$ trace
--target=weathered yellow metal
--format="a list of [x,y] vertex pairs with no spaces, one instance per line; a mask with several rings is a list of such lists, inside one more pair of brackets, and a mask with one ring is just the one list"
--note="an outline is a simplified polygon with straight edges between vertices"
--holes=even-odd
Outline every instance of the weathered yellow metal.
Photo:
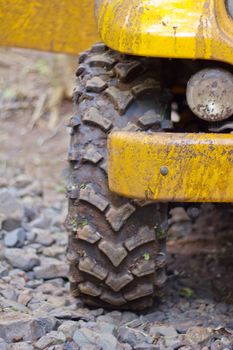
[[132,1],[126,0],[98,0],[98,28],[103,41],[112,48],[121,52],[144,56],[198,59],[211,59],[223,61],[233,64],[233,20],[227,12],[224,0],[136,0]]
[[149,135],[145,133],[113,132],[109,137],[108,143],[109,161],[109,186],[112,191],[124,196],[148,200],[165,201],[200,202],[233,202],[233,135],[227,134],[189,134],[167,133],[155,133]]
[[61,52],[72,54],[76,54],[86,49],[95,42],[99,40],[94,17],[94,0],[51,0],[47,1],[43,0],[0,0],[0,46],[9,46],[29,48],[48,51]]

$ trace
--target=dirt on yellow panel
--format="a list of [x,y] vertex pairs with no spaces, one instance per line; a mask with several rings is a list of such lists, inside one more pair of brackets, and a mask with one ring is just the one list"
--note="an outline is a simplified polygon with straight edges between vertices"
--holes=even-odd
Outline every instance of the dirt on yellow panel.
[[88,48],[95,42],[99,40],[94,17],[94,0],[51,0],[47,1],[41,0],[0,0],[0,45],[4,46],[21,47],[56,52],[62,52],[72,54],[78,54],[79,52]]

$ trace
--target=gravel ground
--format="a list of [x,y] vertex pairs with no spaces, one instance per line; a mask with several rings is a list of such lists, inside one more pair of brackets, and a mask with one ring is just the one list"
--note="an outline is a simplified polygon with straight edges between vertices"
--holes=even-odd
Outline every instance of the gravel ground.
[[[67,236],[63,226],[67,210],[65,199],[56,201],[48,206],[44,204],[41,183],[34,178],[22,174],[13,176],[10,186],[1,178],[0,201],[0,243],[1,247],[0,282],[0,304],[1,308],[0,325],[0,349],[51,349],[111,350],[130,349],[201,349],[206,350],[233,349],[233,305],[222,301],[216,302],[214,292],[206,285],[203,292],[203,285],[195,291],[193,275],[187,275],[192,259],[187,258],[187,271],[179,266],[183,259],[175,259],[176,253],[174,247],[179,250],[181,245],[185,248],[197,224],[192,224],[184,210],[180,208],[172,210],[169,246],[168,287],[163,301],[158,301],[152,309],[140,314],[130,312],[108,311],[101,309],[89,309],[82,305],[80,300],[72,298],[69,293],[68,268],[65,256]],[[184,236],[189,232],[189,238],[184,244]],[[62,187],[59,191],[64,192]]]

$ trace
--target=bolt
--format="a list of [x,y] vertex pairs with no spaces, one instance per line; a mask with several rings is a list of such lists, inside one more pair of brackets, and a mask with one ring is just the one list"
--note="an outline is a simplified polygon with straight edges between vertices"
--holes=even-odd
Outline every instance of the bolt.
[[160,171],[161,175],[166,176],[167,175],[169,171],[167,166],[162,166],[160,169]]

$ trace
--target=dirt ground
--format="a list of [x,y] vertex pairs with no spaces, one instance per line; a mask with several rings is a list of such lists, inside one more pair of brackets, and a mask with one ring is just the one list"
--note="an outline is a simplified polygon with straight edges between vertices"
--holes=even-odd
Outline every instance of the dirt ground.
[[[1,49],[0,54],[0,120],[1,124],[0,133],[0,181],[5,181],[10,184],[15,175],[22,173],[32,176],[41,181],[44,192],[44,200],[47,205],[62,200],[65,196],[64,192],[65,180],[67,172],[66,153],[69,141],[69,130],[65,127],[72,113],[72,103],[65,91],[57,91],[62,81],[58,76],[63,76],[68,71],[67,62],[60,60],[59,65],[60,72],[54,75],[54,67],[57,67],[54,56],[49,54],[15,49]],[[175,321],[177,304],[184,303],[184,312],[198,304],[201,300],[202,305],[212,305],[208,312],[210,318],[206,320],[199,320],[194,311],[190,319],[190,324],[196,325],[213,326],[219,326],[219,319],[214,323],[215,312],[222,313],[222,322],[221,326],[233,328],[233,317],[224,317],[233,307],[233,248],[232,219],[233,207],[220,205],[216,208],[210,204],[204,206],[201,215],[197,220],[192,222],[183,218],[176,221],[169,233],[168,246],[169,259],[168,270],[168,286],[166,290],[167,298],[163,303],[168,303],[167,309],[174,310],[170,313]],[[54,98],[56,102],[51,107],[50,102]],[[72,80],[70,76],[70,83],[72,86]]]

